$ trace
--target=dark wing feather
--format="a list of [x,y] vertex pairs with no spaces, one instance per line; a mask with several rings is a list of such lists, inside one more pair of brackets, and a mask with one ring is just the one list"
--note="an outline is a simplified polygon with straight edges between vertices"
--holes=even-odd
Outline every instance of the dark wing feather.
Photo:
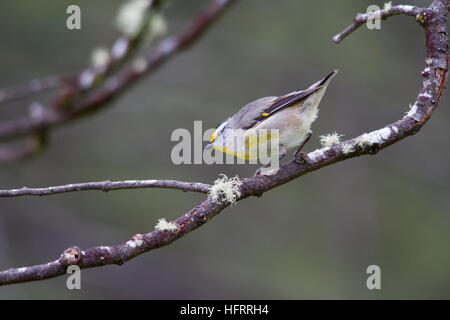
[[278,111],[288,107],[294,104],[307,97],[322,87],[337,71],[333,71],[328,75],[318,82],[313,85],[307,89],[302,91],[295,91],[279,97],[275,99],[269,107],[265,109],[259,116],[255,118],[251,125],[250,125],[243,129],[248,129],[252,127],[261,121],[266,119]]
[[321,87],[314,87],[316,88],[309,89],[302,91],[296,91],[280,97],[278,98],[267,108],[264,111],[261,115],[255,118],[255,121],[258,122],[268,118],[268,117],[272,115],[276,112],[292,105],[298,102],[308,96],[312,93],[319,89]]

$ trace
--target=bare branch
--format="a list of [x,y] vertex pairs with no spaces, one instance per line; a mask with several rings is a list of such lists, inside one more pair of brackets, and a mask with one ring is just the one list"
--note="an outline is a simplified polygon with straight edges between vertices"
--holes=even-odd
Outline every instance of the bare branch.
[[62,83],[64,77],[56,76],[48,76],[43,78],[37,78],[32,80],[27,83],[13,86],[5,87],[0,89],[0,103],[4,102],[18,99],[47,90],[58,88]]
[[[184,50],[202,35],[214,21],[215,21],[228,5],[236,0],[211,0],[207,7],[193,21],[190,25],[179,34],[162,40],[155,48],[151,48],[147,54],[143,63],[138,68],[134,65],[127,66],[116,75],[107,77],[103,86],[91,92],[88,89],[89,94],[78,99],[71,99],[79,93],[78,89],[76,79],[67,80],[71,85],[65,87],[65,92],[55,100],[55,105],[44,110],[39,118],[29,115],[7,121],[0,124],[0,140],[4,140],[16,138],[36,132],[49,129],[57,125],[72,121],[88,113],[99,110],[107,104],[111,99],[123,94],[125,90],[144,76],[154,71],[172,56]],[[91,76],[95,77],[95,73]]]
[[162,188],[174,189],[203,193],[207,194],[211,186],[210,185],[196,182],[184,182],[172,180],[127,180],[123,181],[104,181],[94,182],[78,183],[40,188],[33,188],[23,187],[18,189],[0,190],[0,197],[15,197],[28,195],[39,196],[50,195],[71,192],[94,190],[100,190],[105,192],[124,189]]
[[[148,16],[146,22],[142,24],[136,35],[122,36],[116,40],[104,65],[99,68],[94,67],[86,69],[77,74],[62,76],[50,76],[34,79],[25,84],[7,87],[0,89],[0,103],[25,97],[46,90],[57,88],[64,85],[65,87],[60,94],[55,100],[54,105],[61,107],[76,96],[81,93],[85,94],[87,90],[91,89],[98,84],[94,80],[109,74],[117,67],[126,61],[139,46],[143,40],[148,28]],[[159,8],[164,1],[160,0],[148,0],[145,11],[150,12]],[[87,84],[83,79],[83,76],[90,79]]]
[[226,205],[217,204],[213,202],[208,198],[193,209],[172,222],[178,227],[175,231],[168,231],[156,230],[146,234],[137,234],[131,239],[123,244],[111,246],[103,246],[95,247],[82,251],[76,246],[69,248],[62,253],[59,259],[45,264],[28,267],[14,268],[0,272],[0,285],[22,282],[38,280],[55,277],[64,274],[67,266],[75,264],[82,268],[89,268],[112,264],[116,264],[120,265],[133,258],[143,253],[169,244],[205,223],[212,217],[219,213]]
[[[294,160],[281,166],[275,175],[268,176],[256,175],[250,178],[243,179],[240,187],[241,195],[237,200],[239,201],[251,196],[260,196],[265,192],[303,175],[328,165],[354,157],[375,153],[405,138],[418,132],[426,122],[436,108],[446,84],[448,68],[447,0],[433,0],[431,6],[425,11],[420,23],[425,30],[427,57],[422,75],[422,85],[415,103],[403,118],[378,130],[364,134],[358,137],[327,148],[323,148],[310,153],[301,160]],[[64,274],[68,265],[75,264],[82,268],[88,268],[111,264],[122,264],[140,254],[169,244],[206,223],[230,204],[225,202],[215,203],[211,198],[207,198],[190,211],[173,221],[178,228],[173,231],[153,231],[143,235],[137,234],[132,239],[121,245],[96,247],[83,251],[76,247],[68,248],[59,259],[46,264],[28,267],[8,269],[0,273],[0,284],[7,284],[38,280],[54,277]]]
[[66,86],[59,96],[56,97],[52,105],[57,108],[69,108],[74,103],[75,99],[86,96],[90,92],[104,82],[107,77],[127,62],[127,61],[143,43],[148,32],[151,13],[160,9],[165,0],[147,0],[145,8],[146,14],[145,23],[142,24],[135,34],[131,35],[123,35],[115,41],[108,54],[107,60],[103,62],[101,66],[93,66],[84,70],[78,74],[67,77],[65,82]]
[[402,14],[416,17],[417,20],[420,21],[420,15],[424,9],[415,6],[405,5],[392,6],[389,10],[383,9],[376,12],[363,14],[359,13],[354,17],[353,23],[340,33],[333,37],[333,41],[336,43],[340,43],[344,38],[357,29],[364,23],[376,16],[379,16],[382,20],[392,16]]

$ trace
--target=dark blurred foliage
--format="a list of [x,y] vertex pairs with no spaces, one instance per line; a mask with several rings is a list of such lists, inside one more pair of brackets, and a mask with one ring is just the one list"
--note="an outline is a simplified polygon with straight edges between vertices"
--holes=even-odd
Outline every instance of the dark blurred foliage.
[[[0,288],[0,298],[267,298],[286,299],[321,298],[450,298],[450,241],[449,158],[449,96],[446,91],[437,110],[421,132],[373,156],[356,158],[321,169],[265,194],[262,198],[247,199],[223,212],[204,227],[169,246],[141,256],[121,266],[108,266],[82,271],[82,291],[70,291],[65,288],[66,277]],[[319,148],[319,136],[336,130],[349,138],[381,127],[400,118],[417,95],[425,56],[423,31],[411,17],[398,16],[382,22],[382,29],[371,31],[363,27],[337,46],[331,40],[332,36],[347,26],[357,12],[363,11],[372,3],[383,5],[382,1],[347,0],[343,1],[319,0],[288,1],[246,0],[235,4],[206,35],[188,51],[178,56],[116,100],[105,110],[53,131],[48,148],[31,160],[2,166],[0,170],[1,188],[41,186],[108,179],[114,180],[138,178],[193,180],[212,183],[220,174],[250,176],[256,168],[249,166],[174,165],[171,161],[171,132],[177,128],[193,129],[193,120],[203,120],[204,129],[212,127],[250,101],[263,96],[278,95],[308,86],[336,67],[341,70],[322,101],[319,119],[313,125],[314,135],[306,150]],[[158,218],[174,219],[198,203],[203,195],[167,190],[131,190],[103,193],[94,191],[36,198],[28,197],[0,200],[0,269],[36,264],[56,259],[61,251],[74,244],[83,248],[124,242],[134,234],[152,231]],[[99,45],[110,45],[119,34],[113,27],[114,17],[122,1],[49,1],[2,0],[0,6],[0,87],[24,82],[35,77],[75,72],[87,66],[92,50]],[[174,0],[166,12],[170,32],[178,32],[206,2]],[[0,105],[0,118],[4,120],[25,112],[32,101],[49,101],[51,94]],[[68,31],[65,26],[66,6],[76,3],[82,7],[82,31]],[[375,292],[366,288],[366,267],[372,264],[380,265],[382,273],[382,289]],[[411,1],[410,4],[428,5],[431,1]]]

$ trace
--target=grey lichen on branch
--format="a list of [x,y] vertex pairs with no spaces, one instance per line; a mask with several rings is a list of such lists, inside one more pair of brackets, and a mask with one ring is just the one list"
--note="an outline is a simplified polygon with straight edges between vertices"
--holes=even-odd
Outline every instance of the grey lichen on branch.
[[[258,196],[271,189],[279,186],[303,175],[328,165],[354,157],[376,153],[381,150],[405,138],[418,132],[427,121],[437,106],[446,84],[449,58],[448,53],[448,44],[447,21],[448,11],[447,0],[434,0],[429,8],[424,9],[413,7],[397,6],[393,7],[386,13],[386,17],[394,15],[391,13],[413,15],[417,10],[424,14],[417,21],[425,29],[426,49],[425,69],[422,73],[422,84],[416,101],[401,119],[380,129],[365,133],[358,137],[316,150],[308,154],[309,161],[301,163],[294,160],[282,165],[274,175],[269,176],[259,175],[239,180],[239,193],[235,193],[237,202],[251,196]],[[144,252],[165,246],[206,223],[224,209],[232,204],[227,201],[218,201],[212,197],[208,197],[195,207],[170,223],[174,225],[167,229],[156,230],[146,234],[140,234],[123,244],[112,246],[106,246],[96,247],[81,251],[81,256],[77,265],[81,268],[87,268],[96,267],[108,264],[121,264]],[[64,274],[67,264],[60,259],[46,264],[28,267],[10,269],[0,272],[0,284],[7,284],[31,281],[54,277]],[[341,39],[355,30],[361,25],[361,18],[341,33]]]

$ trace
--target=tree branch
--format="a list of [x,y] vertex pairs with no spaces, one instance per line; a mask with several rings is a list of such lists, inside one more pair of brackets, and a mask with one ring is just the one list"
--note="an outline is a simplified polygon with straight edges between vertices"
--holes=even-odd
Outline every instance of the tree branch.
[[[219,16],[229,4],[236,0],[211,0],[207,7],[194,19],[192,23],[179,34],[162,40],[156,47],[150,49],[142,63],[137,67],[133,64],[124,68],[115,75],[106,78],[103,86],[91,92],[87,90],[88,94],[77,99],[73,99],[79,92],[79,77],[68,79],[66,82],[71,84],[66,86],[61,95],[55,101],[51,108],[45,108],[36,116],[32,114],[0,123],[0,140],[7,140],[39,132],[46,131],[54,127],[77,119],[84,115],[102,108],[112,99],[117,97],[138,80],[154,71],[172,56],[182,51],[197,40]],[[123,38],[116,41],[122,41],[121,46],[130,47],[130,43],[125,43]],[[95,78],[97,74],[93,73],[88,78]],[[162,1],[155,1],[151,3],[159,3]],[[86,72],[93,72],[91,69]]]
[[345,29],[340,33],[333,37],[333,41],[336,43],[340,43],[343,39],[357,29],[364,23],[372,19],[376,16],[379,16],[382,20],[392,16],[402,14],[416,17],[417,20],[421,19],[420,16],[424,9],[415,6],[405,5],[392,6],[389,10],[384,9],[371,13],[366,13],[364,14],[358,13],[355,17],[352,24]]
[[33,188],[23,187],[19,189],[0,190],[0,197],[16,197],[28,195],[39,196],[50,195],[71,192],[93,190],[100,190],[105,192],[117,190],[128,189],[159,188],[178,189],[184,191],[189,191],[203,193],[207,194],[210,189],[211,185],[195,182],[184,182],[172,180],[127,180],[123,181],[105,181],[93,182],[79,183],[55,186],[40,188]]
[[18,99],[47,90],[58,88],[62,83],[64,77],[52,76],[48,76],[46,77],[33,79],[27,83],[23,84],[6,87],[0,89],[0,103],[4,103],[4,102]]
[[[282,165],[275,175],[269,176],[256,175],[242,180],[242,184],[239,188],[241,193],[237,200],[239,201],[251,196],[260,196],[265,192],[303,175],[328,165],[354,157],[375,153],[401,140],[406,137],[417,133],[426,122],[436,108],[446,84],[448,69],[447,0],[433,0],[431,6],[423,11],[423,18],[419,21],[425,31],[427,56],[424,70],[422,74],[422,85],[415,103],[403,118],[378,130],[364,134],[354,139],[348,140],[334,146],[317,150],[308,154],[302,162],[294,160]],[[59,259],[46,264],[28,267],[8,269],[0,273],[0,284],[6,284],[45,279],[64,274],[68,265],[75,264],[82,268],[88,268],[102,266],[108,264],[121,264],[143,253],[169,244],[206,223],[230,204],[224,201],[215,202],[209,197],[185,214],[173,221],[176,227],[173,231],[156,230],[143,235],[138,234],[124,244],[113,246],[104,246],[91,248],[84,251],[75,246],[63,252]]]
[[65,82],[66,86],[59,96],[53,101],[53,106],[57,108],[70,108],[77,98],[86,96],[90,92],[104,82],[105,79],[120,67],[125,64],[128,60],[142,44],[145,40],[149,27],[151,13],[158,10],[163,6],[164,0],[146,0],[147,2],[144,9],[146,14],[145,21],[134,35],[123,35],[116,40],[110,50],[106,61],[100,66],[94,66],[83,71],[71,77],[67,77]]
[[[50,76],[34,79],[27,83],[19,85],[7,87],[0,89],[0,103],[25,97],[46,90],[57,88],[61,86],[66,86],[55,99],[54,106],[61,107],[81,93],[85,94],[87,90],[91,89],[99,84],[94,80],[108,75],[127,60],[139,46],[143,42],[148,26],[149,20],[147,16],[146,23],[142,24],[139,31],[133,37],[132,35],[122,36],[115,41],[107,59],[101,67],[95,66],[87,69],[77,74],[62,76]],[[160,0],[148,0],[145,10],[149,13],[153,10],[158,10],[164,1]],[[89,79],[89,81],[83,81],[83,75],[85,79]]]

